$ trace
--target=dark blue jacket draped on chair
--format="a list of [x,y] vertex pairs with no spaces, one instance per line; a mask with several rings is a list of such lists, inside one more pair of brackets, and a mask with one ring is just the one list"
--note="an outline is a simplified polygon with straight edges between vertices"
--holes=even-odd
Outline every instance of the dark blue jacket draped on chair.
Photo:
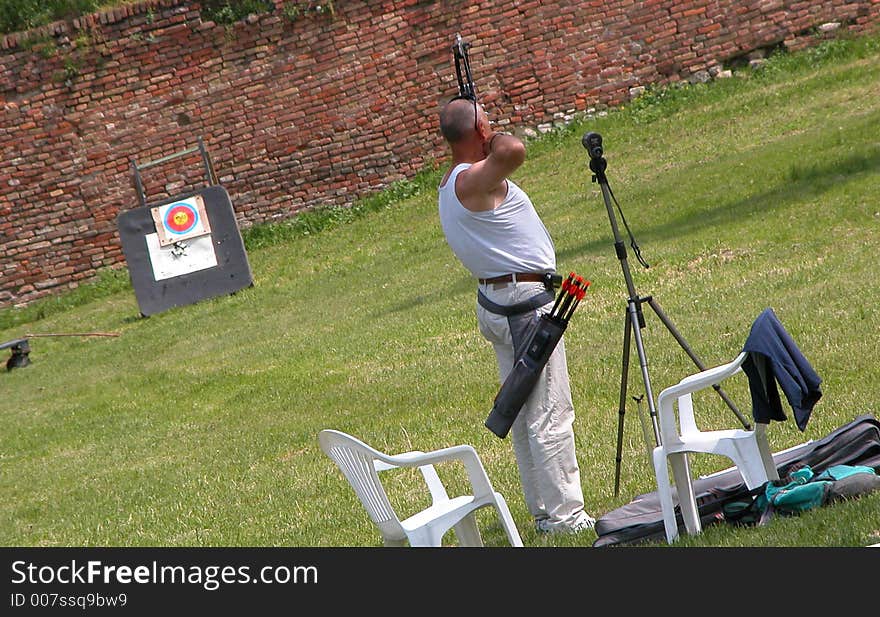
[[771,308],[767,308],[755,320],[742,350],[749,354],[742,367],[748,378],[753,408],[753,417],[756,422],[767,424],[772,420],[782,421],[786,419],[777,387],[778,382],[792,408],[798,428],[804,431],[814,407],[822,395],[820,385],[822,381],[783,326]]

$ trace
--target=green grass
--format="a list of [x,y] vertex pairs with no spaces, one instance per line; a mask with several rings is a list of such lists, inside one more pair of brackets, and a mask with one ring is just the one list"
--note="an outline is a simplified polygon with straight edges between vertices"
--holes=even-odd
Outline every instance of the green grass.
[[[499,440],[482,426],[498,387],[493,352],[475,327],[475,285],[447,248],[440,228],[433,189],[440,171],[431,171],[347,212],[325,211],[282,225],[245,232],[254,287],[142,319],[125,273],[107,273],[99,284],[24,309],[0,311],[0,341],[32,333],[118,331],[119,338],[34,338],[30,366],[0,375],[3,406],[0,416],[0,546],[377,546],[379,536],[342,476],[318,448],[317,433],[324,428],[340,428],[390,453],[468,443],[476,447],[496,488],[506,496],[527,546],[590,546],[594,535],[546,539],[535,535],[528,522],[509,440]],[[759,312],[770,305],[824,380],[823,395],[804,434],[789,420],[769,427],[774,451],[819,438],[875,407],[880,394],[876,357],[878,327],[876,256],[880,247],[880,38],[860,38],[791,56],[776,56],[760,72],[740,71],[733,79],[657,92],[603,117],[586,118],[530,144],[528,161],[513,178],[529,191],[556,243],[560,271],[577,271],[593,283],[565,336],[576,414],[575,428],[587,507],[596,517],[655,487],[637,412],[632,404],[625,415],[620,495],[613,496],[622,341],[626,291],[606,209],[579,140],[586,130],[603,134],[609,183],[651,268],[642,268],[630,252],[630,268],[639,293],[652,295],[707,365],[734,358]],[[753,529],[716,526],[681,546],[855,546],[878,542],[880,496],[873,495]],[[655,394],[695,368],[650,310],[643,335]],[[423,506],[425,497],[413,473],[392,476],[391,499],[404,509]],[[717,397],[706,397],[700,413],[706,427],[736,426],[736,419]],[[487,511],[479,520],[487,544],[503,545],[503,534]],[[729,466],[723,458],[694,457],[695,472],[708,473]],[[636,357],[632,357],[628,395],[643,392]],[[462,469],[440,469],[452,487],[465,488]],[[744,382],[725,389],[744,408],[748,398]]]

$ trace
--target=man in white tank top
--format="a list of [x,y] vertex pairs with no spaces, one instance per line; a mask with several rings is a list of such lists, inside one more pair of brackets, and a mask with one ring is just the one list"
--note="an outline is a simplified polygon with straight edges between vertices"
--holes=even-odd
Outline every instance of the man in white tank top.
[[[451,149],[452,165],[439,186],[439,217],[449,246],[463,265],[478,281],[480,292],[495,304],[509,306],[532,299],[546,291],[542,275],[556,270],[555,249],[551,238],[526,193],[507,177],[525,161],[525,147],[522,141],[511,135],[494,132],[485,113],[479,105],[469,99],[454,99],[443,108],[440,117],[440,128]],[[510,429],[525,500],[538,532],[578,532],[592,528],[595,520],[585,512],[573,431],[574,410],[571,397],[564,342],[560,340],[531,393]],[[476,309],[480,332],[493,344],[497,359],[500,384],[504,382],[515,361],[511,324],[507,316],[493,312],[478,304]],[[531,310],[540,314],[549,311],[553,303],[551,297],[547,303]]]

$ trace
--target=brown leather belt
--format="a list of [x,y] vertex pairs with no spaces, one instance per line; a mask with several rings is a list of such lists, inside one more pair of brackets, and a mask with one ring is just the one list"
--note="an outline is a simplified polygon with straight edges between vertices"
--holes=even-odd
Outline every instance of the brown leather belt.
[[480,284],[509,283],[514,281],[514,275],[517,282],[544,282],[546,274],[542,273],[518,273],[512,274],[503,275],[491,278],[482,278],[478,279]]

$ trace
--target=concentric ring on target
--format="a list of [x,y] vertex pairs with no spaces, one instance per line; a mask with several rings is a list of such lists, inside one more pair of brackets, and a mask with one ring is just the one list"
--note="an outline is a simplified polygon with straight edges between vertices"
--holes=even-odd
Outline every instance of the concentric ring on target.
[[183,202],[179,202],[170,207],[166,212],[163,222],[165,229],[170,233],[179,235],[188,233],[194,229],[198,223],[199,219],[199,215],[197,209],[191,205]]

